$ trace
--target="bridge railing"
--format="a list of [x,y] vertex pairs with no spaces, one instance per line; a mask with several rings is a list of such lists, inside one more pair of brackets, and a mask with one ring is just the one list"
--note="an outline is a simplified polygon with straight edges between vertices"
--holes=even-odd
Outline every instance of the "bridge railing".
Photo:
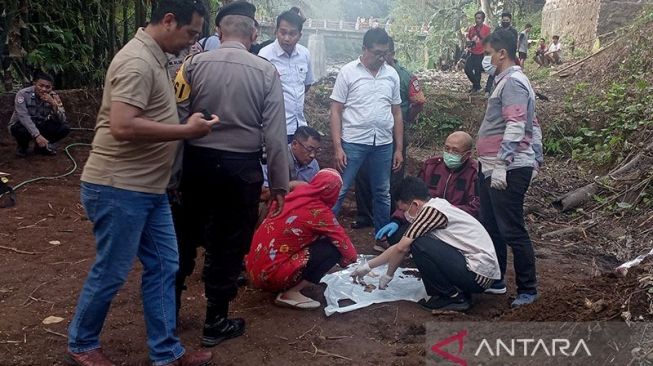
[[[351,22],[340,20],[318,19],[307,18],[304,24],[304,29],[313,30],[334,30],[351,31],[366,32],[370,27],[369,22]],[[404,32],[428,34],[428,28],[421,26],[412,26],[404,25],[403,28]],[[273,28],[276,27],[276,20],[274,19],[263,18],[259,20],[260,26]],[[385,28],[383,25],[379,24],[377,28]],[[395,27],[395,25],[390,25],[389,31]]]

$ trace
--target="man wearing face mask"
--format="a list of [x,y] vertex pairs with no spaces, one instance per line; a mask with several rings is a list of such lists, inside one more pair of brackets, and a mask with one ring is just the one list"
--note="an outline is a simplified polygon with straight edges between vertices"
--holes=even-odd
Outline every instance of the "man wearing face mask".
[[479,178],[479,193],[481,204],[481,221],[492,238],[501,268],[501,280],[494,283],[488,292],[500,294],[506,292],[504,277],[507,265],[507,247],[512,247],[518,295],[512,303],[513,307],[529,304],[538,298],[534,250],[525,225],[523,210],[524,197],[532,179],[543,162],[542,151],[542,136],[535,112],[535,94],[528,79],[520,67],[516,65],[516,36],[508,29],[499,29],[491,35],[485,49],[496,69],[496,84],[494,92],[489,99],[485,116],[478,133],[477,150],[482,168]]
[[471,294],[481,293],[500,277],[499,263],[490,237],[481,224],[470,215],[441,198],[430,198],[428,187],[417,177],[406,177],[394,192],[398,207],[403,210],[410,225],[397,244],[393,246],[377,257],[358,266],[351,275],[357,281],[362,280],[373,268],[388,263],[388,271],[379,278],[379,288],[383,290],[389,286],[397,268],[407,254],[411,253],[422,278],[429,300],[420,301],[420,305],[429,311],[436,310],[465,311],[471,307]]
[[[472,156],[473,138],[464,131],[456,131],[449,135],[446,140],[442,156],[434,157],[426,160],[418,176],[427,185],[430,197],[445,199],[452,205],[478,219],[480,208],[480,202],[477,191],[478,162]],[[380,242],[373,248],[379,252],[387,249],[387,244],[395,244],[399,241],[409,226],[404,213],[398,209],[393,215],[392,221],[377,232],[376,237]],[[386,245],[383,241],[387,239]]]
[[279,74],[284,92],[284,100],[288,143],[291,143],[295,132],[299,127],[308,125],[304,113],[304,105],[305,95],[315,81],[311,67],[310,54],[307,48],[298,43],[302,35],[303,19],[296,12],[288,10],[282,13],[277,17],[276,40],[271,44],[262,48],[258,54],[274,64]]

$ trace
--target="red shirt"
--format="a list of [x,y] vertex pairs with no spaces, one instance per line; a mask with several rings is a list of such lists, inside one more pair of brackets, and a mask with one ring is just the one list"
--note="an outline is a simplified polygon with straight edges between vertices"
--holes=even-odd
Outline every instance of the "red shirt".
[[478,29],[476,25],[470,26],[467,32],[467,39],[476,42],[474,48],[473,46],[470,50],[471,54],[480,55],[484,54],[483,40],[489,36],[491,32],[491,28],[486,24],[482,24]]

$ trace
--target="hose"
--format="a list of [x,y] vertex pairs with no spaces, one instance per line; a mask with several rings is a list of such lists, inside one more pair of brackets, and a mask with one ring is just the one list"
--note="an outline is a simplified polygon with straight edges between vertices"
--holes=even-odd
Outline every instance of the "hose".
[[78,164],[70,153],[69,149],[73,147],[82,146],[91,146],[91,144],[85,143],[73,143],[66,146],[64,150],[69,159],[72,161],[73,165],[72,169],[71,169],[65,173],[59,175],[53,176],[49,176],[37,177],[30,179],[24,181],[20,183],[13,187],[14,191],[15,191],[24,186],[28,184],[43,180],[51,180],[56,179],[63,178],[72,174],[77,170]]

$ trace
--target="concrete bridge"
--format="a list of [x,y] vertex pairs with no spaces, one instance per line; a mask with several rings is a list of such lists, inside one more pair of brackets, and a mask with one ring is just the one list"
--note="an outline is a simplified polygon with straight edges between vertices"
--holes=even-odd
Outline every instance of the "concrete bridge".
[[[352,48],[355,52],[359,52],[364,34],[370,29],[368,22],[348,22],[341,20],[313,19],[308,18],[305,22],[303,27],[301,43],[308,48],[311,54],[311,65],[316,79],[326,76],[326,68],[327,42],[344,42],[355,43]],[[260,19],[259,26],[261,32],[271,38],[275,37],[276,19]],[[428,31],[425,27],[415,26],[403,26],[403,32],[419,33],[419,38],[425,38]],[[393,25],[389,25],[386,30],[391,34]],[[379,25],[378,28],[387,28]],[[352,59],[357,56],[352,55]]]

